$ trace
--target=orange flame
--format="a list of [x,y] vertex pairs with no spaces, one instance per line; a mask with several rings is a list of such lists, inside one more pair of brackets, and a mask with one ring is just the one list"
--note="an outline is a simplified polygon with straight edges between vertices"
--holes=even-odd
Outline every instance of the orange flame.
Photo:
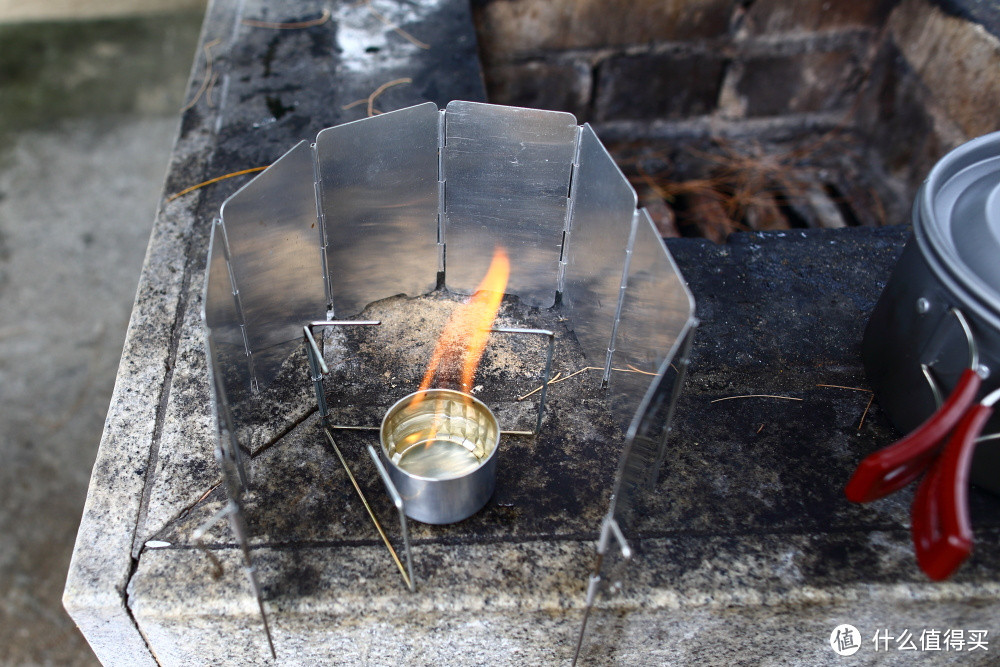
[[455,311],[442,332],[419,390],[427,390],[442,369],[456,366],[461,359],[460,390],[470,393],[475,374],[489,338],[490,331],[499,309],[509,275],[509,260],[505,251],[498,246],[488,271],[470,300]]

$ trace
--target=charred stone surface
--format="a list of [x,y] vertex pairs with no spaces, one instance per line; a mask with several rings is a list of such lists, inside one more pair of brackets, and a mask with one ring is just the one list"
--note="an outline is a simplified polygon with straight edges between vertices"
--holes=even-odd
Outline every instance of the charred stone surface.
[[[704,534],[806,532],[856,534],[860,550],[868,530],[907,529],[912,488],[870,505],[849,504],[842,491],[859,459],[899,437],[871,399],[860,357],[860,345],[868,318],[909,233],[907,225],[872,229],[798,231],[734,235],[724,247],[692,240],[671,240],[668,245],[696,297],[702,324],[692,352],[691,368],[676,416],[677,458],[668,458],[659,483],[663,491],[644,528],[654,535],[668,527]],[[990,536],[997,532],[1000,499],[975,489],[969,497],[974,526],[986,536],[976,556],[996,566],[999,553]],[[814,558],[813,571],[827,577],[843,566],[843,577],[864,577],[838,559]],[[760,394],[785,398],[727,398]]]

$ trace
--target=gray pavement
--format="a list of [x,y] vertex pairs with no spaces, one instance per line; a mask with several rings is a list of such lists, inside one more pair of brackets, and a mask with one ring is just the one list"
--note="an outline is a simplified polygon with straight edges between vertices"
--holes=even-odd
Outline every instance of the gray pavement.
[[91,665],[97,661],[61,605],[60,597],[115,376],[144,252],[159,198],[197,39],[200,14],[185,14],[76,23],[0,25],[0,665]]

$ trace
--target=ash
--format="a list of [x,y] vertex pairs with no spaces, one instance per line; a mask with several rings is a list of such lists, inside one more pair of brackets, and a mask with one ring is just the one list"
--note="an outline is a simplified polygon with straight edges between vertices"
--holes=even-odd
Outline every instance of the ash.
[[[490,539],[572,537],[595,534],[608,504],[614,476],[624,443],[624,433],[613,419],[598,370],[586,370],[567,380],[550,385],[542,428],[538,437],[503,435],[500,443],[496,491],[483,510],[466,520],[449,526],[427,526],[413,521],[412,538],[425,541],[482,542]],[[253,478],[261,484],[250,507],[253,524],[271,540],[297,542],[306,535],[287,517],[282,498],[311,494],[309,524],[328,526],[325,540],[370,541],[371,528],[362,512],[348,509],[356,500],[321,432],[303,347],[299,346],[287,359],[277,380],[256,398],[240,407],[242,435],[253,435]],[[330,372],[324,379],[331,424],[377,427],[388,407],[419,387],[443,326],[465,297],[439,291],[419,297],[396,296],[369,304],[357,317],[381,321],[381,326],[333,327],[323,330],[321,346]],[[517,400],[542,385],[548,338],[540,335],[492,333],[475,378],[473,393],[494,411],[502,430],[532,431],[536,425],[539,393]],[[587,359],[560,310],[529,307],[510,295],[505,296],[494,326],[547,329],[557,334],[551,374],[567,375],[604,361]],[[336,430],[336,440],[378,513],[391,518],[393,510],[365,448],[378,445],[377,431]],[[303,460],[319,476],[308,490],[288,488],[301,482]],[[295,472],[282,470],[298,460]]]
[[[381,326],[330,328],[324,340],[324,357],[331,371],[327,377],[328,401],[334,423],[357,425],[379,425],[382,416],[391,405],[419,387],[441,333],[450,317],[466,298],[449,292],[439,291],[422,297],[396,296],[370,304],[359,316],[364,319],[381,321]],[[503,430],[533,430],[536,421],[539,393],[518,400],[542,385],[548,337],[531,334],[512,334],[495,332],[491,335],[476,374],[471,392],[490,407],[497,416]],[[493,327],[548,329],[556,333],[556,345],[551,376],[561,371],[564,376],[593,364],[585,358],[575,338],[558,311],[527,307],[517,297],[506,295]],[[602,395],[599,371],[588,371],[563,383],[551,385],[548,393],[600,399]],[[432,386],[459,389],[458,383],[447,380],[458,376],[457,369],[444,368]]]

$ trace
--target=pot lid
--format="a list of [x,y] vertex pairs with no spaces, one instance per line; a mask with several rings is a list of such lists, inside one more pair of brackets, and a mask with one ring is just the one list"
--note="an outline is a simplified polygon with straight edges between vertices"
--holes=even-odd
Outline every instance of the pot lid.
[[1000,312],[1000,133],[993,133],[967,143],[954,150],[939,161],[928,177],[921,200],[923,215],[917,216],[916,223],[922,227],[936,257],[946,271],[974,298],[994,312]]

